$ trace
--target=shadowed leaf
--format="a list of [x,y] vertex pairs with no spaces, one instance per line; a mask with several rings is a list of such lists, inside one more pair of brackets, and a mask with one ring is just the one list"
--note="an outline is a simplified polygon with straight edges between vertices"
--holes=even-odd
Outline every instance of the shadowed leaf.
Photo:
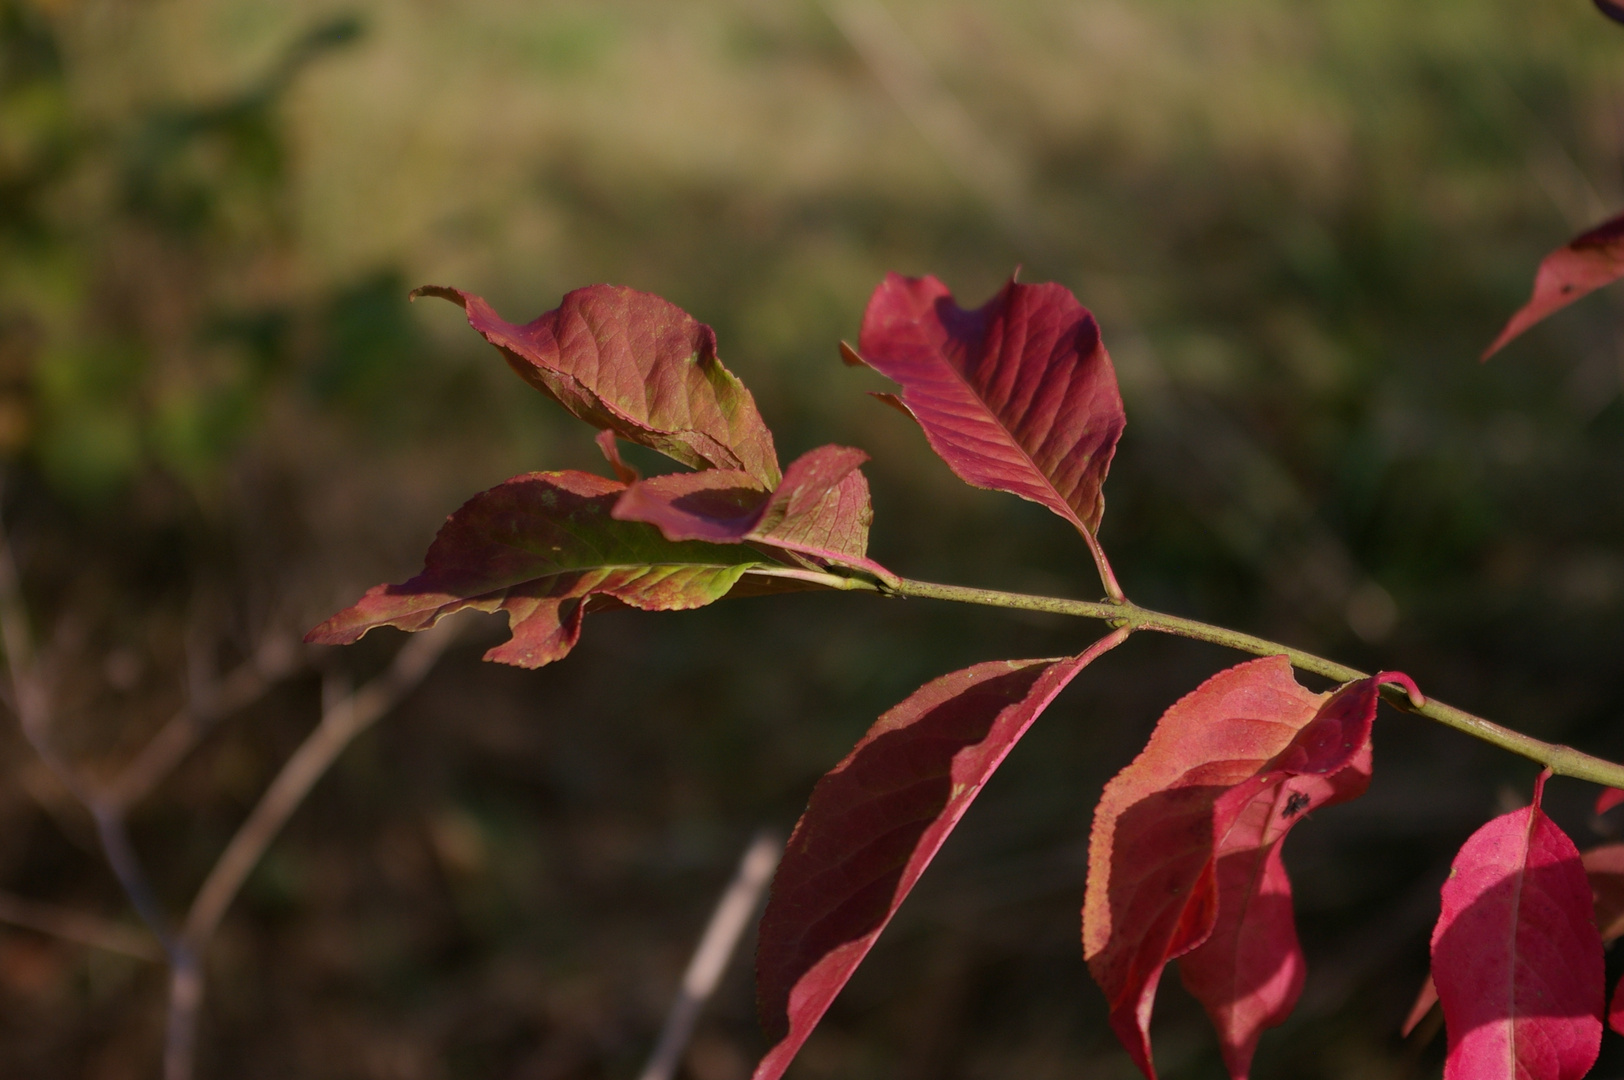
[[450,287],[423,286],[411,294],[442,297],[463,306],[470,324],[499,349],[515,372],[584,421],[696,468],[740,469],[761,489],[771,489],[781,479],[772,439],[747,388],[718,361],[714,331],[662,298],[625,287],[601,285],[570,291],[559,307],[522,326],[504,322],[482,298]]
[[1472,835],[1458,852],[1441,893],[1441,913],[1432,936],[1432,974],[1444,1013],[1449,1046],[1444,1073],[1446,1080],[1577,1080],[1589,1070],[1599,1051],[1605,995],[1601,939],[1596,928],[1591,890],[1581,858],[1571,840],[1540,809],[1544,775],[1536,784],[1534,805],[1495,818]]
[[903,386],[898,403],[920,423],[932,447],[958,476],[974,486],[1010,492],[1050,508],[1092,539],[1103,513],[1102,486],[1125,421],[1114,372],[1093,317],[1063,286],[1008,283],[989,303],[971,312],[959,308],[943,283],[931,276],[915,279],[889,274],[873,295],[863,318],[857,358]]
[[1597,846],[1583,853],[1582,862],[1591,889],[1594,905],[1594,919],[1603,942],[1608,942],[1624,936],[1624,842]]
[[1085,956],[1110,1005],[1112,1026],[1142,1072],[1155,1077],[1148,1031],[1157,985],[1166,963],[1178,956],[1183,983],[1208,1010],[1232,1077],[1245,1078],[1261,1031],[1286,1019],[1301,990],[1304,968],[1292,916],[1290,884],[1279,856],[1280,843],[1295,823],[1312,810],[1361,795],[1370,777],[1370,730],[1382,681],[1399,681],[1416,693],[1406,677],[1388,674],[1348,684],[1328,699],[1298,685],[1284,656],[1247,662],[1218,674],[1166,711],[1142,754],[1107,785],[1095,814],[1083,924]]
[[860,450],[832,445],[812,450],[792,463],[779,486],[769,495],[753,487],[747,475],[730,469],[658,476],[632,485],[614,507],[615,518],[653,523],[670,540],[704,540],[717,543],[754,542],[773,546],[826,562],[865,569],[890,582],[896,577],[866,557],[868,531],[872,518],[867,482],[858,467],[868,456]]
[[1624,215],[1619,215],[1580,235],[1544,258],[1539,266],[1531,299],[1512,318],[1480,359],[1486,360],[1532,326],[1584,296],[1624,275]]
[[757,1067],[754,1080],[774,1080],[782,1074],[984,784],[1031,723],[1082,668],[1127,636],[1118,630],[1073,659],[988,662],[933,680],[880,718],[845,759],[819,781],[787,845],[762,922],[757,963],[758,1004],[764,1027],[776,1043]]
[[[1581,859],[1591,890],[1593,902],[1593,917],[1604,944],[1624,935],[1624,844],[1607,844],[1585,851]],[[1401,1029],[1401,1036],[1408,1036],[1438,1001],[1436,986],[1429,974]],[[1602,798],[1618,793],[1617,789],[1605,789]]]
[[566,471],[520,475],[476,496],[448,518],[427,553],[423,572],[403,584],[375,586],[356,604],[313,629],[305,640],[321,644],[347,644],[383,624],[415,632],[462,608],[507,612],[513,638],[487,652],[486,659],[534,668],[561,658],[575,645],[588,607],[617,603],[648,610],[674,610],[704,606],[727,594],[747,569],[771,562],[748,548],[668,541],[651,525],[613,520],[610,511],[625,485],[587,473]]
[[1613,808],[1624,803],[1624,789],[1612,788],[1606,788],[1598,795],[1593,812],[1598,816],[1604,814]]

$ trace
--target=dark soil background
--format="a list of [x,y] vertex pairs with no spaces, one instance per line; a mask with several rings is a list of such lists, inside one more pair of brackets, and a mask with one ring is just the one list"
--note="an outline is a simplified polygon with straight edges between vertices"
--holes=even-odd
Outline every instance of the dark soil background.
[[[1590,297],[1482,367],[1475,358],[1526,294],[1540,255],[1624,205],[1624,33],[1581,0],[1002,0],[998,3],[587,0],[0,0],[0,505],[51,684],[57,743],[93,776],[110,777],[163,723],[252,656],[296,637],[374,582],[410,577],[441,519],[471,493],[529,468],[603,468],[588,431],[515,379],[447,303],[405,301],[416,283],[456,284],[527,321],[575,286],[608,280],[662,293],[717,329],[725,362],[753,388],[785,460],[826,441],[871,453],[875,557],[911,577],[1079,596],[1099,588],[1078,539],[1042,509],[958,483],[905,420],[864,396],[882,382],[837,360],[883,272],[935,273],[976,304],[1010,274],[1065,283],[1098,314],[1129,408],[1101,537],[1135,600],[1415,677],[1426,692],[1536,735],[1624,758],[1624,409],[1617,296]],[[479,663],[501,625],[477,620],[420,687],[340,759],[259,865],[210,952],[199,1078],[615,1080],[635,1076],[714,901],[757,827],[790,828],[812,785],[879,713],[929,678],[979,660],[1075,652],[1096,628],[1059,620],[842,595],[733,600],[692,614],[595,614],[575,655],[535,673]],[[1135,754],[1161,709],[1236,656],[1143,634],[1081,677],[1011,755],[792,1070],[793,1078],[1129,1077],[1077,941],[1089,819],[1100,785]],[[1373,789],[1294,832],[1287,852],[1311,974],[1297,1015],[1262,1043],[1257,1078],[1436,1076],[1442,1039],[1400,1039],[1451,853],[1481,821],[1528,798],[1531,764],[1392,712],[1379,719]],[[359,682],[385,667],[405,637],[381,631],[351,649],[310,650],[262,696],[227,716],[130,819],[165,903],[177,916],[265,785],[319,717],[323,687]],[[157,965],[0,925],[0,1076],[141,1080],[158,1075],[165,977]],[[138,926],[97,852],[88,820],[30,754],[8,712],[0,730],[0,893]],[[742,954],[701,1025],[684,1066],[692,1080],[743,1080],[762,1047]],[[1158,1061],[1169,1080],[1223,1075],[1200,1010],[1167,978],[1158,1011]],[[1547,803],[1583,846],[1597,838],[1587,785],[1554,781]]]

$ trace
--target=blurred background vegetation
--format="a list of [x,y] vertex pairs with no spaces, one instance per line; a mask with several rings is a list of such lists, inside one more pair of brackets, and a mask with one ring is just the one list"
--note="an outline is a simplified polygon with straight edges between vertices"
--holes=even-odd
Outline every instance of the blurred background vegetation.
[[[1624,757],[1624,410],[1617,296],[1589,298],[1480,368],[1475,358],[1526,294],[1540,255],[1624,204],[1624,34],[1581,0],[951,0],[724,0],[679,5],[651,0],[0,0],[0,433],[4,515],[52,682],[59,742],[92,773],[108,775],[218,673],[295,636],[375,582],[410,577],[439,521],[471,493],[529,468],[603,468],[586,430],[519,382],[448,304],[406,302],[412,284],[454,284],[527,321],[579,284],[612,281],[662,293],[717,329],[724,359],[753,389],[786,459],[827,441],[871,452],[876,558],[909,576],[1087,597],[1099,589],[1077,538],[1038,507],[962,486],[836,356],[883,272],[934,273],[977,304],[1020,264],[1024,281],[1060,280],[1099,314],[1130,412],[1101,537],[1137,602],[1264,633],[1364,666],[1406,669],[1430,693],[1535,734]],[[533,674],[478,663],[501,629],[484,623],[319,785],[233,907],[210,959],[200,1076],[555,1080],[634,1076],[715,897],[754,828],[791,826],[813,782],[881,711],[928,678],[977,660],[1076,651],[1093,627],[1006,613],[813,595],[738,601],[684,615],[600,614],[569,661]],[[1161,709],[1233,656],[1144,634],[1081,678],[1010,758],[801,1057],[799,1077],[1130,1077],[1077,944],[1089,815],[1100,785],[1135,753]],[[1450,854],[1485,817],[1525,797],[1533,768],[1450,733],[1385,715],[1372,793],[1294,833],[1289,852],[1311,976],[1295,1018],[1263,1041],[1257,1077],[1436,1076],[1442,1041],[1399,1040]],[[0,1072],[9,1077],[156,1077],[164,979],[157,966],[0,926]],[[177,911],[320,708],[321,677],[363,679],[386,664],[401,636],[382,632],[352,650],[323,650],[219,727],[131,819],[166,903]],[[134,924],[88,828],[7,722],[0,736],[0,890]],[[685,1062],[693,1080],[742,1080],[762,1047],[741,956]],[[1159,1064],[1173,1080],[1223,1075],[1200,1012],[1169,977],[1158,1017]],[[1547,798],[1583,847],[1591,791],[1567,781]]]

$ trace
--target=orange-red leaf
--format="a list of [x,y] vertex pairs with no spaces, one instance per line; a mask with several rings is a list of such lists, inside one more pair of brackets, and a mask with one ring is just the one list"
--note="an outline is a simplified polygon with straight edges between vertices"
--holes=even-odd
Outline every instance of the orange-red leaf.
[[481,297],[452,288],[425,285],[412,294],[439,296],[463,306],[470,324],[498,349],[516,373],[584,421],[697,468],[740,469],[765,490],[775,487],[781,477],[772,438],[747,388],[719,362],[713,330],[658,296],[623,287],[599,285],[568,292],[559,307],[522,326],[505,322]]
[[1583,233],[1545,257],[1538,269],[1532,297],[1511,319],[1481,358],[1486,360],[1532,326],[1584,296],[1624,275],[1624,215],[1619,215]]
[[1072,659],[988,662],[933,680],[880,718],[845,759],[819,781],[787,845],[761,924],[757,966],[758,1003],[763,1024],[775,1044],[755,1070],[755,1080],[775,1080],[782,1074],[994,770],[1035,719],[1082,668],[1126,637],[1120,629]]
[[1148,1030],[1157,984],[1167,961],[1179,957],[1183,982],[1207,1008],[1232,1077],[1245,1077],[1260,1033],[1289,1015],[1301,988],[1304,969],[1292,918],[1289,882],[1279,858],[1280,840],[1308,811],[1362,794],[1370,775],[1370,731],[1381,681],[1410,682],[1390,673],[1348,684],[1327,699],[1299,686],[1285,657],[1270,657],[1238,665],[1211,678],[1164,713],[1143,753],[1107,785],[1095,814],[1083,926],[1085,956],[1110,1005],[1112,1025],[1139,1068],[1154,1078]]

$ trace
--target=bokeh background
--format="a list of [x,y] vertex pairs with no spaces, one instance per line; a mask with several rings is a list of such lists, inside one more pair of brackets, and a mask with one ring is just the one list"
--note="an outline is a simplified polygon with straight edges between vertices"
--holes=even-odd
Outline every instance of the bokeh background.
[[[530,468],[603,468],[587,430],[519,382],[446,303],[405,301],[416,283],[459,285],[526,321],[575,286],[607,280],[661,293],[717,328],[724,360],[752,387],[785,459],[827,441],[870,451],[877,559],[913,577],[1078,596],[1098,594],[1086,553],[1061,521],[1015,498],[965,488],[836,355],[884,271],[938,274],[973,305],[1010,275],[1063,282],[1099,315],[1129,410],[1101,538],[1137,602],[1259,632],[1366,666],[1408,670],[1428,692],[1531,733],[1624,757],[1624,410],[1617,296],[1590,297],[1481,367],[1475,358],[1525,296],[1540,255],[1624,205],[1624,34],[1581,0],[883,0],[349,0],[0,0],[0,504],[51,683],[58,745],[105,777],[219,675],[298,635],[372,583],[411,575],[440,520],[472,492]],[[816,779],[881,712],[928,678],[978,660],[1075,652],[1095,628],[1059,620],[844,595],[731,601],[693,614],[598,614],[567,662],[533,673],[479,663],[501,627],[478,622],[405,703],[343,755],[253,875],[211,951],[200,1077],[629,1079],[649,1050],[690,949],[754,829],[788,830]],[[1131,1077],[1077,943],[1088,823],[1100,785],[1138,750],[1160,710],[1233,655],[1144,634],[1079,679],[1008,760],[794,1067],[799,1078]],[[1480,822],[1528,797],[1530,764],[1390,713],[1377,724],[1377,780],[1366,799],[1319,814],[1287,846],[1311,975],[1297,1015],[1262,1043],[1256,1077],[1436,1076],[1442,1039],[1400,1039],[1450,854]],[[382,631],[355,648],[304,653],[264,696],[231,714],[131,817],[136,842],[177,914],[275,771],[320,715],[322,687],[379,672],[403,638]],[[164,985],[159,966],[0,925],[0,1074],[137,1080],[157,1076]],[[77,808],[31,755],[9,715],[0,731],[0,891],[136,926]],[[683,1068],[692,1080],[742,1080],[762,1047],[742,955],[703,1020]],[[1167,978],[1155,1030],[1165,1077],[1221,1077],[1221,1062],[1198,1008]],[[1587,813],[1593,788],[1556,781],[1547,802],[1583,846],[1609,827]]]

